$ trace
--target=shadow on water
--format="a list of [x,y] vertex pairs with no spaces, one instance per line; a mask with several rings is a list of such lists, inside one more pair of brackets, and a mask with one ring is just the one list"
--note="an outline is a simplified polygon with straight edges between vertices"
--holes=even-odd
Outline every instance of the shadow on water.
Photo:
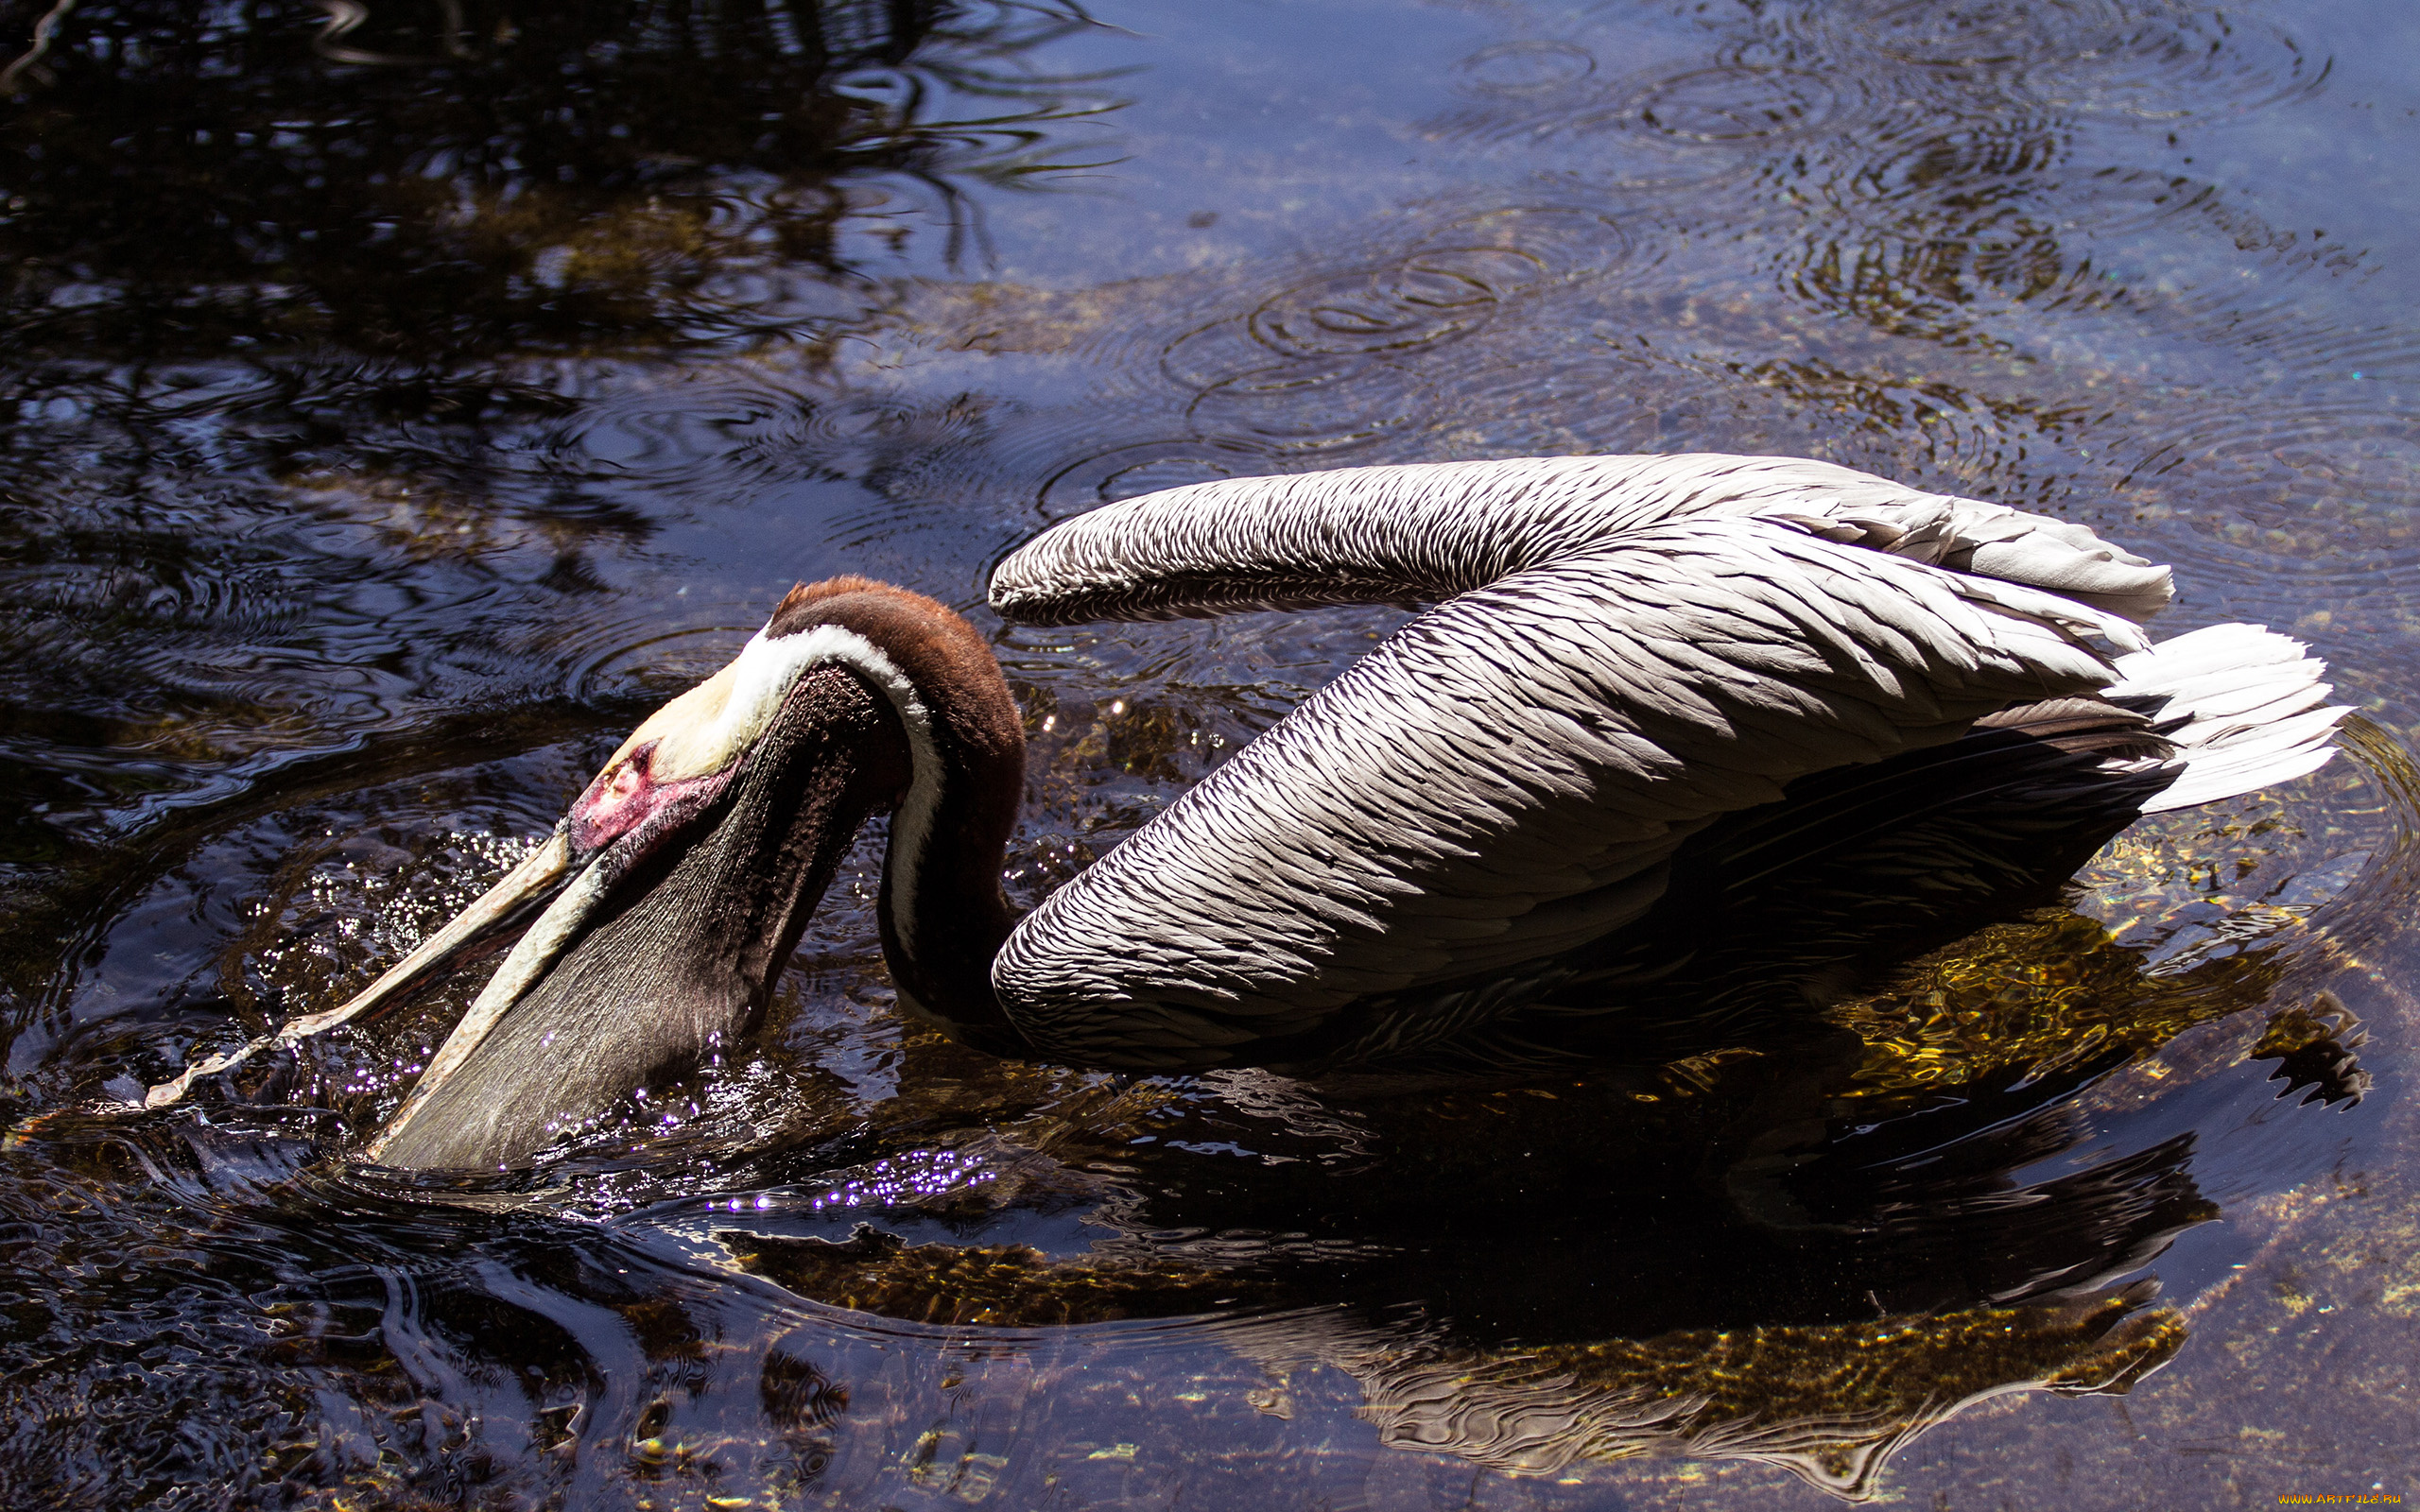
[[[0,51],[48,34],[0,101],[0,889],[9,1058],[0,1085],[0,1503],[81,1506],[1605,1505],[1604,1459],[1679,1457],[1667,1490],[1753,1460],[1854,1498],[1925,1428],[1997,1393],[2116,1394],[2231,1335],[2201,1305],[2256,1254],[2261,1203],[2394,1160],[2414,862],[2411,335],[2387,319],[2389,196],[2302,214],[2256,133],[2349,89],[2319,19],[2129,1],[1398,9],[1308,5],[1224,13],[997,3],[31,4],[0,5]],[[2065,901],[1933,950],[1788,1041],[1744,1035],[1619,1068],[1391,1096],[1240,1073],[1140,1081],[984,1060],[908,1031],[890,1014],[872,916],[880,835],[864,838],[802,943],[764,1033],[496,1182],[412,1181],[342,1160],[393,1108],[479,975],[142,1120],[78,1111],[354,990],[513,864],[647,706],[718,663],[790,579],[868,569],[966,603],[984,562],[1044,519],[1199,476],[1476,455],[1687,448],[1798,453],[2076,517],[2181,568],[2177,625],[2262,618],[2312,639],[2368,713],[2339,763],[2289,788],[2140,824],[2092,859]],[[1381,612],[999,635],[1034,761],[1010,887],[1028,905],[1118,840],[1394,623]]]

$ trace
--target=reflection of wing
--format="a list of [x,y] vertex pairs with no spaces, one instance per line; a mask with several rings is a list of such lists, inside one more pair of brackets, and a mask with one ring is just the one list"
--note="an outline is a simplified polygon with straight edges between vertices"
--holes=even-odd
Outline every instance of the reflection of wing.
[[[1470,499],[1470,515],[1400,508],[1394,537],[1301,548],[1326,572],[1341,555],[1391,563],[1327,599],[1461,592],[1403,630],[1049,901],[1012,936],[994,969],[1002,1002],[1044,1052],[1137,1067],[1203,1066],[1299,1037],[1307,1049],[1339,1031],[1355,1004],[1549,958],[1640,917],[1664,889],[1663,862],[1716,816],[1776,799],[1792,778],[1956,738],[1973,719],[2013,701],[2092,690],[2114,676],[2084,638],[2142,644],[2122,619],[2033,588],[1945,570],[1828,537],[1981,557],[1955,528],[1961,510],[1984,510],[2014,541],[2047,536],[2015,563],[2118,573],[2145,609],[2165,593],[2163,573],[2120,563],[2031,516],[1893,490],[1846,519],[1821,490],[1766,490],[1770,518],[1694,518],[1573,539],[1553,500]],[[1273,568],[1283,593],[1207,579],[1206,552],[1245,552],[1244,540],[1200,541],[1188,529],[1270,530],[1280,516],[1250,521],[1251,491],[1214,484],[1167,520],[1132,503],[1055,530],[1003,565],[994,593],[1015,614],[1150,613],[1308,596],[1305,579]],[[1150,562],[1120,583],[1060,570],[1101,542],[1052,543],[1116,509]],[[1432,541],[1460,520],[1462,548],[1514,565],[1481,587],[1445,573],[1457,542]],[[1526,537],[1511,524],[1514,504],[1544,511]],[[1415,1026],[1421,1039],[1456,1028],[1449,1012]],[[1346,512],[1369,527],[1375,494]],[[1877,494],[1890,486],[1821,468]],[[1474,464],[1574,470],[1579,464]]]
[[1642,1454],[1764,1461],[1846,1500],[1865,1500],[1889,1456],[1926,1429],[1987,1398],[2028,1387],[2068,1395],[2122,1394],[2170,1359],[2186,1340],[2185,1320],[2171,1310],[2144,1308],[2152,1288],[2137,1285],[2063,1300],[1815,1326],[1679,1331],[1648,1338],[1484,1349],[1455,1345],[1414,1324],[1369,1326],[1320,1312],[1236,1323],[1219,1338],[1274,1373],[1324,1365],[1355,1379],[1381,1443],[1528,1475],[1557,1473],[1581,1459],[1616,1460]]

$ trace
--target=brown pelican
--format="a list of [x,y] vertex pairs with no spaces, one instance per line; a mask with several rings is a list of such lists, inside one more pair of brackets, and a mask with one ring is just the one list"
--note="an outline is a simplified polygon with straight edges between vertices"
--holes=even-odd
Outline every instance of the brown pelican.
[[1899,876],[1898,914],[1990,874],[2061,877],[2135,816],[2269,786],[2325,763],[2340,711],[2300,644],[2250,626],[2215,626],[2153,647],[2135,627],[2169,598],[2169,574],[2081,526],[1805,460],[1695,455],[1550,458],[1381,467],[1190,485],[1112,505],[1045,531],[996,567],[990,601],[1008,619],[1048,624],[1374,602],[1433,605],[1019,922],[1001,897],[1001,867],[1022,791],[1022,721],[987,644],[967,622],[929,598],[855,577],[795,589],[731,664],[641,724],[530,860],[344,1009],[286,1026],[291,1039],[381,1002],[557,889],[368,1153],[398,1166],[483,1166],[520,1160],[670,1064],[695,1060],[757,1012],[852,834],[870,813],[891,814],[880,908],[883,945],[903,1010],[986,1051],[1152,1073],[1250,1063],[1303,1072],[1455,1054],[1495,1026],[1582,1023],[1686,971],[1710,919],[1750,897],[1823,891],[1822,860]]

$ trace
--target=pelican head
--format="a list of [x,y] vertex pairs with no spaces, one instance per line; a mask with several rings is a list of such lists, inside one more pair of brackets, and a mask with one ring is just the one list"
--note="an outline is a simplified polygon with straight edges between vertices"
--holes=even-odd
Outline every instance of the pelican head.
[[[1022,727],[990,649],[965,619],[923,595],[861,578],[843,577],[794,589],[731,663],[664,706],[629,735],[534,855],[362,995],[374,1003],[424,979],[468,944],[530,919],[525,933],[367,1154],[391,1165],[460,1168],[510,1165],[607,1109],[648,1078],[697,1062],[754,1020],[858,827],[873,813],[894,815],[882,903],[885,942],[906,1006],[981,1042],[996,1041],[1002,1022],[973,962],[987,964],[1009,924],[996,878],[1022,777]],[[953,879],[940,889],[919,889],[933,860]]]

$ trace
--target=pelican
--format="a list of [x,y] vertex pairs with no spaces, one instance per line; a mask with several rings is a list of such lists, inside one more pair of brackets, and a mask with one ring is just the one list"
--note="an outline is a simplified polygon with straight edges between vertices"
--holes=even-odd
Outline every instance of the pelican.
[[536,916],[367,1154],[400,1167],[507,1166],[749,1026],[861,822],[890,816],[878,919],[901,1010],[990,1054],[1158,1074],[1252,1064],[1297,1074],[1528,1048],[1687,980],[1711,919],[1754,925],[1764,903],[1891,872],[1893,912],[1978,921],[1940,900],[2067,872],[2135,816],[2264,788],[2325,764],[2342,710],[2301,644],[2253,626],[2217,626],[2153,645],[2137,627],[2170,598],[2169,572],[2067,523],[1806,460],[1704,454],[1443,462],[1206,482],[1115,503],[1045,530],[997,565],[989,601],[1008,620],[1045,625],[1369,603],[1430,606],[1020,921],[1002,898],[1001,871],[1023,790],[1023,722],[986,641],[964,618],[916,593],[850,576],[794,589],[730,664],[643,722],[527,862],[350,1004],[280,1031],[295,1039],[389,1001],[476,939]]

